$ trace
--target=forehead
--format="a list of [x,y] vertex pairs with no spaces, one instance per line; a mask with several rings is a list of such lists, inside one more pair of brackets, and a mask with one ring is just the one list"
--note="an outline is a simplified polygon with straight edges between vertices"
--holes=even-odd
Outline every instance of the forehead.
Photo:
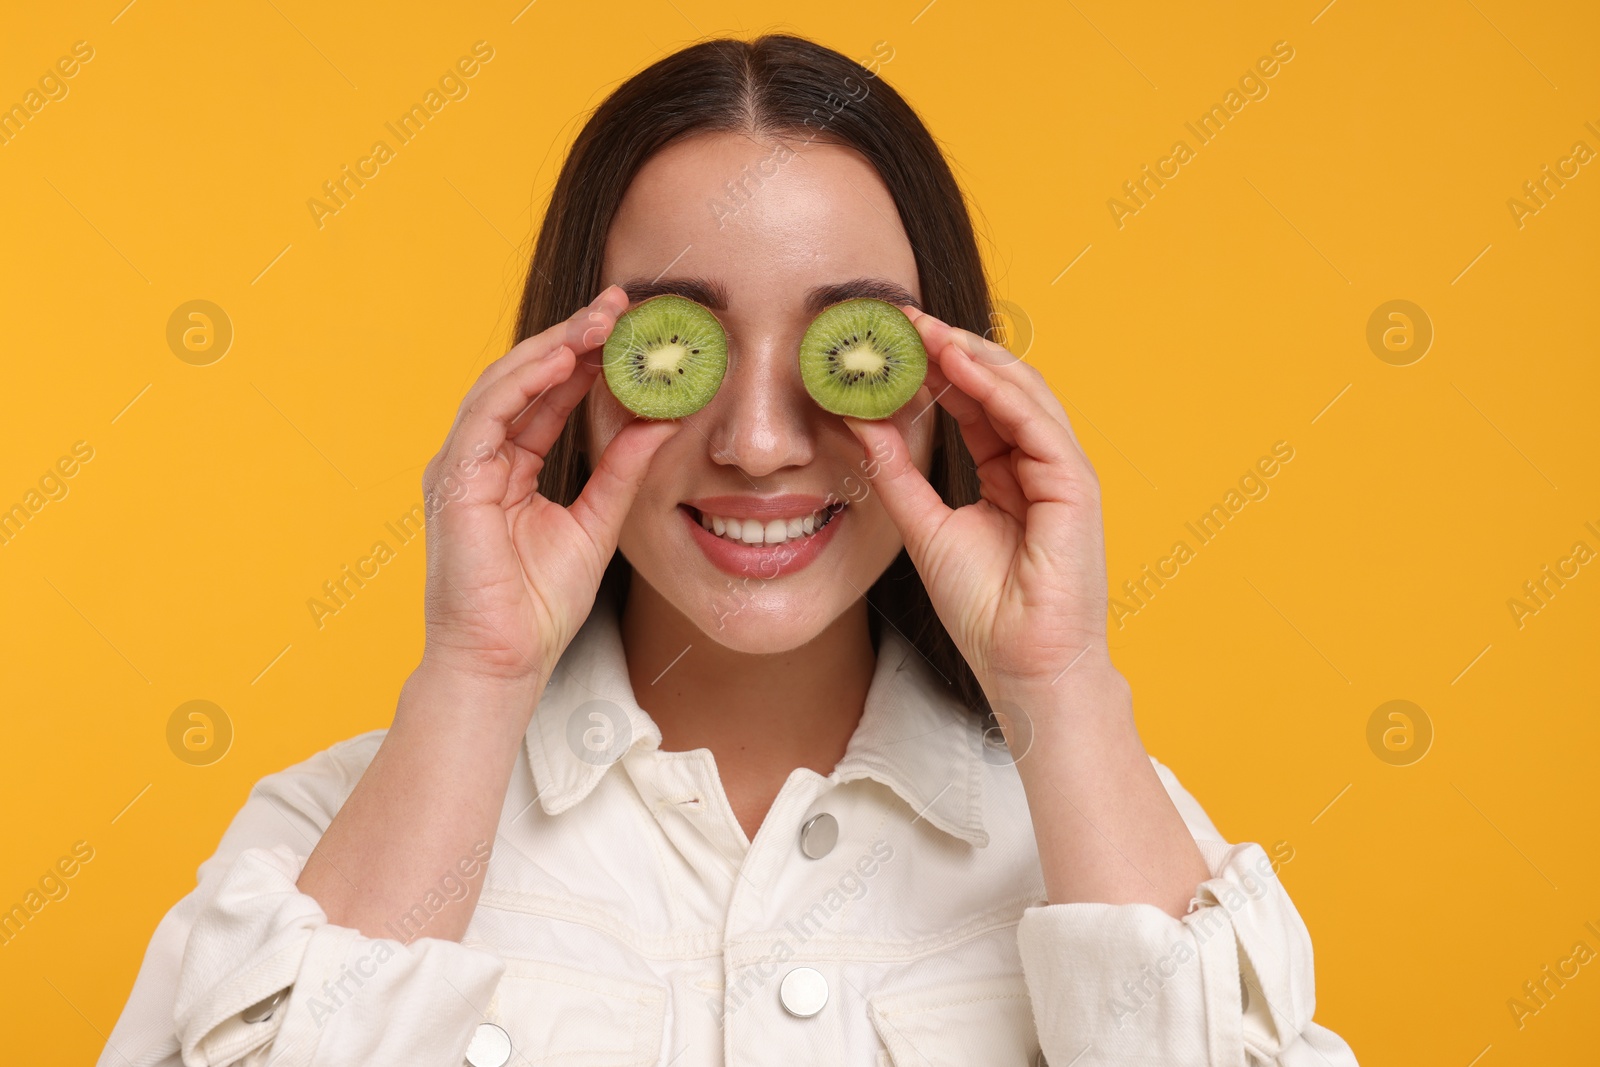
[[875,279],[900,287],[905,296],[889,289],[875,295],[894,302],[921,303],[915,259],[890,193],[873,166],[855,149],[831,143],[775,140],[741,133],[699,134],[668,146],[650,159],[630,183],[607,237],[602,277],[626,285],[633,300],[643,299],[648,283],[692,276],[712,283],[713,293],[685,294],[712,304],[724,297],[733,309],[749,301],[800,307],[809,292],[848,280]]

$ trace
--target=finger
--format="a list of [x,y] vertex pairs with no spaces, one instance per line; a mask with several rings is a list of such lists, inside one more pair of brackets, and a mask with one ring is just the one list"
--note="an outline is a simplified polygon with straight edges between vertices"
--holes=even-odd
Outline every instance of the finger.
[[1029,395],[1066,430],[1074,445],[1081,449],[1066,409],[1038,368],[1019,360],[1003,347],[983,337],[964,330],[955,329],[953,338],[978,362],[993,369],[1003,378],[1022,388]]
[[976,340],[999,351],[992,354],[985,349],[986,361],[998,366],[1008,363],[1019,362],[1018,358],[1012,355],[1001,347],[986,341],[970,331],[950,325],[927,312],[908,306],[903,308],[921,335],[924,347],[929,354],[933,355],[952,342],[961,344],[968,353],[974,351]]
[[928,548],[941,525],[953,512],[914,463],[900,429],[890,420],[866,421],[844,416],[843,422],[866,450],[861,466],[876,490],[885,509],[900,532],[908,553],[914,564],[926,560]]
[[1002,377],[1020,386],[1032,396],[1066,429],[1074,444],[1078,442],[1064,407],[1038,369],[987,337],[962,328],[950,326],[932,315],[917,309],[909,309],[917,311],[913,321],[923,335],[925,346],[930,353],[954,341],[980,362],[995,369]]
[[487,366],[465,396],[452,430],[461,423],[461,414],[484,392],[509,373],[531,362],[549,358],[564,346],[580,357],[604,344],[621,313],[629,305],[626,293],[620,286],[612,285],[603,290],[596,298],[562,322],[519,342],[510,351]]
[[960,345],[979,363],[992,368],[1003,378],[1018,386],[1027,393],[1064,428],[1073,445],[1087,459],[1065,407],[1040,370],[1036,367],[1020,360],[1003,347],[977,334],[957,328],[952,330],[955,341]]
[[1030,498],[1022,485],[1019,463],[1033,462],[1019,452],[1013,451],[978,468],[981,498],[989,502],[1020,522],[1025,521]]
[[[929,408],[936,403],[950,412],[973,460],[979,479],[981,497],[1019,519],[1024,515],[1029,500],[1017,482],[1014,459],[1017,455],[1015,444],[1004,439],[980,403],[955,387],[934,362],[930,364],[925,386],[934,392]],[[960,358],[953,353],[949,358]]]
[[615,321],[628,306],[629,300],[626,293],[620,286],[613,284],[605,288],[589,303],[562,321],[534,336],[523,340],[509,352],[486,368],[486,372],[507,370],[531,356],[552,352],[564,344],[580,356],[604,344]]
[[[509,372],[481,395],[464,411],[459,427],[447,441],[441,452],[444,468],[434,473],[468,483],[465,498],[474,503],[500,499],[504,486],[501,447],[507,440],[507,425],[527,406],[530,399],[571,374],[575,360],[571,352],[564,347],[549,359],[527,364]],[[484,477],[485,471],[502,471],[498,476]]]
[[[931,314],[917,310],[913,321],[923,336],[925,350],[930,358],[930,366],[940,365],[942,374],[942,362],[946,359],[970,355],[970,349],[963,346],[962,335],[969,333],[950,326]],[[982,440],[976,442],[969,441],[969,452],[974,443],[978,443],[978,451],[973,452],[975,461],[981,464],[990,456],[998,453],[1001,448],[1015,448],[1016,441],[1005,428],[991,422],[993,434],[982,432],[984,423],[971,413],[974,405],[981,411],[982,405],[974,401],[963,410],[968,424]],[[950,357],[948,353],[952,346],[956,347],[955,357]],[[992,437],[1002,443],[998,445],[988,438]]]
[[588,393],[600,370],[599,364],[579,358],[570,377],[553,385],[530,402],[527,409],[511,421],[508,431],[514,444],[541,457],[546,455],[565,426],[569,417]]
[[530,498],[538,489],[538,477],[545,464],[543,457],[525,449],[514,447],[509,443],[501,449],[503,455],[507,455],[510,465],[506,487],[500,505],[509,511]]
[[950,325],[927,312],[907,306],[902,308],[922,335],[925,347],[931,351],[955,341],[990,365],[998,368],[1016,365],[1027,366],[1021,358],[1015,355],[1003,346],[967,329]]
[[601,455],[583,489],[567,510],[593,542],[598,560],[603,564],[615,550],[621,525],[633,503],[657,450],[684,426],[683,420],[650,421],[635,419],[616,434]]
[[1099,483],[1089,458],[1071,437],[1069,428],[1051,418],[1026,391],[1012,382],[1004,381],[994,370],[966,355],[954,341],[947,344],[942,365],[956,382],[965,382],[972,398],[982,406],[981,418],[1009,445],[986,459],[977,459],[979,491],[983,498],[1019,520],[1024,520],[1030,503],[1048,501],[1064,501],[1076,491],[1099,494]]
[[[933,396],[929,406],[936,404],[949,412],[956,422],[964,444],[977,465],[981,466],[990,460],[1009,451],[1012,445],[1003,439],[992,424],[980,403],[956,387],[944,373],[937,361],[930,361],[925,384]],[[913,421],[924,417],[927,409],[922,409]]]
[[[995,370],[972,359],[952,344],[942,365],[946,374],[960,388],[982,404],[998,431],[1013,439],[1026,458],[1037,462],[1044,469],[1033,469],[1018,456],[1014,468],[1018,479],[1032,499],[1063,499],[1073,480],[1093,484],[1093,470],[1066,431],[1038,402],[1019,386],[1002,378]],[[1053,477],[1051,472],[1060,472],[1061,477]]]
[[[1006,454],[1018,447],[1015,435],[1005,423],[995,418],[979,398],[963,390],[963,395],[968,397],[977,407],[977,412],[972,412],[970,407],[965,413],[974,428],[975,436],[987,436],[991,434],[1000,444],[987,449],[982,460],[975,454],[975,461],[984,462],[991,454],[996,455]],[[941,374],[953,383],[963,380],[963,371],[969,377],[973,372],[969,369],[973,359],[952,339],[938,353]]]

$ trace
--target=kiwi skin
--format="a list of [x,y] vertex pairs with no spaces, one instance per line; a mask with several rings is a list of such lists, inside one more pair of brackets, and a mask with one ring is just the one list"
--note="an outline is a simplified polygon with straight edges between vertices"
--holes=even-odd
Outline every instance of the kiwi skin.
[[648,299],[621,314],[604,347],[602,366],[609,388],[619,402],[640,417],[655,420],[674,420],[693,414],[709,403],[719,388],[727,366],[726,330],[711,310],[696,302],[675,294],[662,294]]
[[[866,420],[886,419],[916,395],[926,377],[928,357],[917,328],[899,307],[885,301],[862,297],[838,302],[823,310],[808,327],[800,348],[800,370],[807,390],[819,405],[831,413]],[[882,362],[874,368],[873,353]]]

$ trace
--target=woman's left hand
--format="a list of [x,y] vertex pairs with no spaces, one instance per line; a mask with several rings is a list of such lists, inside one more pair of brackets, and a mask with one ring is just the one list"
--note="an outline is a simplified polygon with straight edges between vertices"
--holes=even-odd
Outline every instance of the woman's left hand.
[[[1129,684],[1112,665],[1106,643],[1107,584],[1098,480],[1061,406],[1038,371],[993,343],[907,307],[931,357],[925,391],[888,420],[846,422],[877,462],[869,473],[948,632],[975,673],[1004,731],[1025,790],[1049,902],[1149,903],[1182,917],[1199,883],[1211,875],[1205,860],[1144,749],[1133,716]],[[935,401],[953,415],[978,468],[980,500],[952,510],[917,468],[905,443],[905,432]]]
[[[924,389],[893,417],[877,421],[843,420],[868,450],[873,485],[900,532],[939,617],[990,697],[1048,689],[1066,671],[1112,671],[1106,641],[1107,581],[1098,477],[1071,429],[1067,414],[1040,373],[1002,347],[909,306],[903,308],[920,332],[930,359]],[[973,504],[951,509],[915,465],[905,440],[910,428],[935,402],[951,413],[976,464],[982,498]]]

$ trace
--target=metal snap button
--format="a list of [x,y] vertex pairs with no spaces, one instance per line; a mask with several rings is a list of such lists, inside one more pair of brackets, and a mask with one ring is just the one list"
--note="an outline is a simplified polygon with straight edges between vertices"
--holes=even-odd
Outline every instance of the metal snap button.
[[812,859],[820,859],[830,853],[837,843],[839,830],[837,820],[831,814],[824,812],[812,817],[803,824],[800,831],[800,846],[803,854]]
[[797,1018],[809,1018],[821,1011],[828,999],[828,989],[825,977],[818,970],[808,967],[799,967],[791,970],[785,975],[780,988],[780,999],[786,1011]]
[[269,996],[245,1009],[241,1014],[242,1020],[247,1023],[254,1023],[266,1021],[271,1017],[277,1007],[287,995],[289,991],[288,987],[277,991]]
[[477,1028],[466,1052],[465,1063],[471,1067],[504,1067],[511,1057],[512,1046],[508,1033],[500,1026],[490,1023],[482,1023]]

